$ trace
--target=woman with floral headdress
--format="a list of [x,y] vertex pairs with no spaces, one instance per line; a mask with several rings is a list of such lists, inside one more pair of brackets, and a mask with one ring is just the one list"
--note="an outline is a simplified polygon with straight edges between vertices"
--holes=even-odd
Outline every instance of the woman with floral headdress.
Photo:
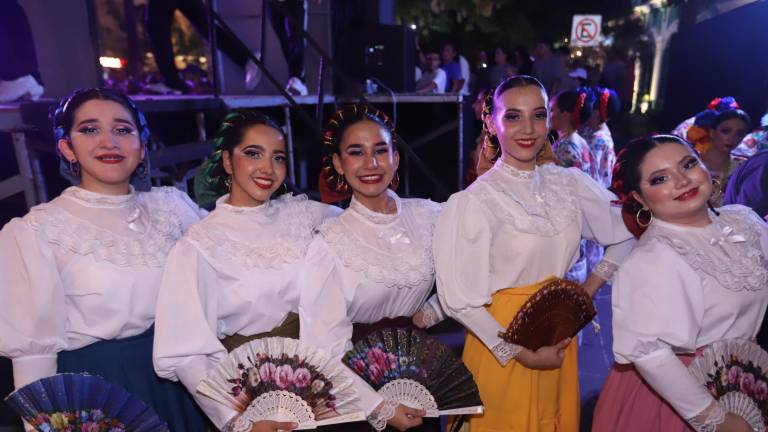
[[[201,170],[198,190],[218,197],[215,208],[206,219],[192,226],[169,254],[158,300],[154,357],[155,369],[161,377],[181,381],[218,428],[233,428],[236,411],[196,392],[196,388],[208,373],[227,352],[250,340],[271,336],[299,338],[298,308],[300,289],[297,279],[313,231],[324,219],[340,212],[338,208],[309,200],[305,195],[295,196],[287,192],[286,181],[288,168],[285,133],[266,115],[244,110],[231,112],[225,118],[216,136],[214,152]],[[263,421],[256,424],[252,431],[271,431],[292,429],[291,424]]]
[[547,147],[550,122],[547,93],[539,81],[529,76],[515,76],[502,83],[495,92],[488,130],[498,138],[501,154],[494,166],[467,189],[452,195],[436,226],[433,246],[439,299],[444,310],[469,329],[462,358],[477,382],[486,412],[470,419],[470,431],[577,431],[579,426],[579,394],[576,344],[567,339],[534,351],[505,341],[499,336],[528,298],[549,282],[562,277],[578,258],[580,238],[593,239],[604,245],[613,245],[584,284],[585,289],[591,296],[607,280],[632,246],[632,237],[623,224],[618,208],[611,205],[614,196],[581,171],[574,168],[567,169],[539,159]]
[[706,165],[716,182],[717,189],[714,205],[719,205],[722,201],[722,193],[730,175],[743,158],[734,157],[732,153],[741,142],[749,131],[751,120],[748,114],[740,109],[734,97],[714,98],[705,110],[696,115],[694,123],[687,131],[686,136],[687,140],[692,143],[701,156],[702,162]]
[[[433,227],[441,208],[437,203],[423,199],[402,199],[396,193],[399,156],[394,139],[394,131],[385,113],[366,106],[353,105],[337,111],[330,121],[324,143],[320,188],[325,201],[339,201],[351,198],[350,206],[338,217],[320,225],[308,251],[300,282],[302,289],[300,305],[301,339],[324,348],[339,358],[357,341],[378,328],[409,326],[412,320],[421,327],[430,326],[443,318],[436,298],[425,304],[434,283],[434,272],[431,249]],[[368,420],[375,429],[382,430],[388,425],[403,430],[421,424],[422,411],[409,408],[392,401],[384,400],[362,381],[358,380]]]
[[61,101],[52,118],[62,174],[75,185],[50,202],[33,207],[25,217],[10,221],[0,233],[0,355],[12,358],[15,387],[58,373],[90,373],[122,386],[152,406],[173,431],[198,431],[204,428],[203,417],[183,387],[157,378],[152,367],[152,349],[156,299],[167,254],[188,227],[205,215],[183,192],[173,188],[149,188],[147,146],[149,142],[149,131],[144,117],[129,98],[112,90],[94,88],[77,91]]
[[[725,411],[705,385],[699,382],[686,368],[701,350],[718,341],[732,339],[750,340],[756,336],[768,304],[768,225],[749,208],[739,205],[729,205],[714,209],[710,202],[713,191],[713,179],[698,155],[685,140],[673,135],[656,135],[631,141],[619,154],[612,188],[619,196],[626,227],[639,237],[636,246],[619,268],[612,289],[613,331],[613,350],[616,361],[604,385],[596,407],[592,428],[593,432],[729,432],[754,430],[740,416]],[[763,395],[768,394],[768,386],[749,371],[735,367],[722,377],[727,388],[734,384],[747,392],[759,387]]]

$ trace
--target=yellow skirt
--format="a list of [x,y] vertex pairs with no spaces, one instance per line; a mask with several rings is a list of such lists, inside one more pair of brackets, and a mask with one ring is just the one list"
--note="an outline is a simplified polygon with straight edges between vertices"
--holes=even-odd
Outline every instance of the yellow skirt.
[[[577,432],[579,427],[580,401],[578,380],[577,345],[575,337],[566,349],[564,360],[560,369],[546,371],[530,369],[513,360],[505,367],[501,366],[488,348],[472,334],[468,332],[462,358],[476,380],[485,409],[484,414],[469,419],[469,431],[477,432]],[[551,277],[534,284],[501,290],[492,295],[492,303],[486,308],[497,321],[506,327],[529,297],[555,277]]]

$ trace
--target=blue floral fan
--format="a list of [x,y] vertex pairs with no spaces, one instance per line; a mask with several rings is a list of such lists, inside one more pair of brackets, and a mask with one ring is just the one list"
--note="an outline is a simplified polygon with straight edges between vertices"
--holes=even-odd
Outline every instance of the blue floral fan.
[[433,337],[421,331],[408,328],[391,328],[374,332],[356,343],[353,348],[344,355],[343,362],[366,381],[386,399],[395,400],[407,406],[426,410],[428,418],[443,415],[480,414],[483,410],[482,403],[477,386],[470,372],[458,358],[454,356],[450,349]]
[[84,374],[57,374],[31,383],[11,393],[4,401],[27,422],[39,431],[62,432],[78,431],[113,432],[129,431],[136,432],[167,432],[168,428],[152,408],[120,386],[109,382],[100,377]]

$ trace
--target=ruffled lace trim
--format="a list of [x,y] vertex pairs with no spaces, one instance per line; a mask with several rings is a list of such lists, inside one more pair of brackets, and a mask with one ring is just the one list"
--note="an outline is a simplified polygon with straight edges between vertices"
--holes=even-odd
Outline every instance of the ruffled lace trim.
[[384,400],[367,418],[368,422],[378,431],[381,431],[385,429],[387,425],[387,421],[392,418],[395,414],[398,406],[398,402],[393,400]]
[[[552,164],[546,164],[537,168],[532,172],[515,170],[518,174],[515,178],[519,180],[522,173],[531,173],[532,181],[527,185],[531,196],[519,196],[511,190],[509,182],[514,181],[507,176],[514,168],[497,163],[492,171],[478,179],[478,187],[474,188],[480,200],[489,210],[503,221],[513,226],[517,231],[541,236],[555,236],[577,219],[579,211],[573,176],[568,170]],[[506,204],[500,201],[499,195],[513,201],[523,209],[524,213],[511,211]]]
[[72,186],[66,189],[62,192],[61,196],[76,200],[82,205],[90,207],[102,207],[106,208],[123,207],[135,201],[136,199],[135,189],[129,185],[130,194],[122,195],[109,195],[92,192],[77,186]]
[[373,211],[364,206],[363,204],[356,200],[354,196],[351,198],[349,209],[350,209],[361,215],[367,220],[375,224],[382,225],[394,223],[399,217],[402,211],[402,201],[392,190],[387,190],[387,195],[395,201],[397,210],[395,214],[386,214]]
[[504,341],[500,341],[491,349],[492,353],[497,360],[501,366],[505,366],[521,352],[523,348],[522,346],[510,343]]
[[726,411],[717,401],[713,401],[704,411],[694,417],[687,420],[691,427],[698,432],[715,432],[718,426],[725,421]]
[[[170,250],[183,233],[182,222],[177,213],[175,196],[157,198],[158,207],[152,206],[149,210],[149,222],[144,233],[137,232],[135,236],[118,236],[108,230],[96,226],[75,216],[51,203],[37,206],[24,218],[30,227],[41,234],[48,243],[75,254],[84,256],[91,255],[96,261],[109,263],[123,267],[162,267]],[[170,192],[160,188],[159,193],[171,195]]]
[[768,286],[768,261],[763,253],[760,241],[760,232],[765,230],[756,219],[751,210],[740,206],[721,208],[721,217],[713,216],[714,224],[718,234],[710,239],[707,247],[694,244],[672,230],[664,229],[663,225],[656,229],[653,237],[659,239],[669,245],[699,274],[713,279],[727,289],[736,292],[745,290],[758,292]]
[[607,281],[609,281],[617,270],[619,266],[612,262],[603,259],[597,264],[593,270],[593,274],[594,274]]
[[[238,240],[216,226],[214,220],[195,225],[188,231],[186,238],[198,244],[201,249],[214,259],[225,262],[234,262],[246,268],[279,269],[304,257],[308,246],[312,239],[312,231],[320,221],[321,215],[310,207],[314,204],[301,194],[301,196],[280,198],[273,202],[241,212],[239,207],[226,205],[216,209],[249,219],[256,218],[255,225],[261,221],[270,225],[266,228],[260,227],[269,232],[257,243],[246,243]],[[257,225],[253,229],[260,229]]]
[[327,221],[318,228],[318,232],[333,251],[337,254],[344,266],[365,274],[367,279],[390,288],[417,288],[432,281],[434,274],[434,265],[431,245],[433,231],[440,209],[439,205],[427,200],[409,200],[403,203],[403,211],[414,212],[413,220],[424,222],[419,225],[419,232],[412,233],[414,238],[409,238],[406,232],[383,231],[378,234],[387,236],[389,241],[400,246],[397,253],[389,253],[365,244],[355,237],[341,217]]

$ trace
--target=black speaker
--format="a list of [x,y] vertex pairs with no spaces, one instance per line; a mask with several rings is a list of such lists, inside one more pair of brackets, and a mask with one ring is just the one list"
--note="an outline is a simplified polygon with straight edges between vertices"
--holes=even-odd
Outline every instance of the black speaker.
[[[366,80],[377,81],[396,92],[413,92],[415,88],[415,34],[408,26],[390,25],[379,25],[366,28],[351,29],[340,36],[344,42],[336,45],[345,47],[336,53],[336,61],[353,79],[352,83],[336,80],[336,88],[347,94],[353,94],[360,90],[364,90]],[[379,91],[383,90],[379,84]]]

